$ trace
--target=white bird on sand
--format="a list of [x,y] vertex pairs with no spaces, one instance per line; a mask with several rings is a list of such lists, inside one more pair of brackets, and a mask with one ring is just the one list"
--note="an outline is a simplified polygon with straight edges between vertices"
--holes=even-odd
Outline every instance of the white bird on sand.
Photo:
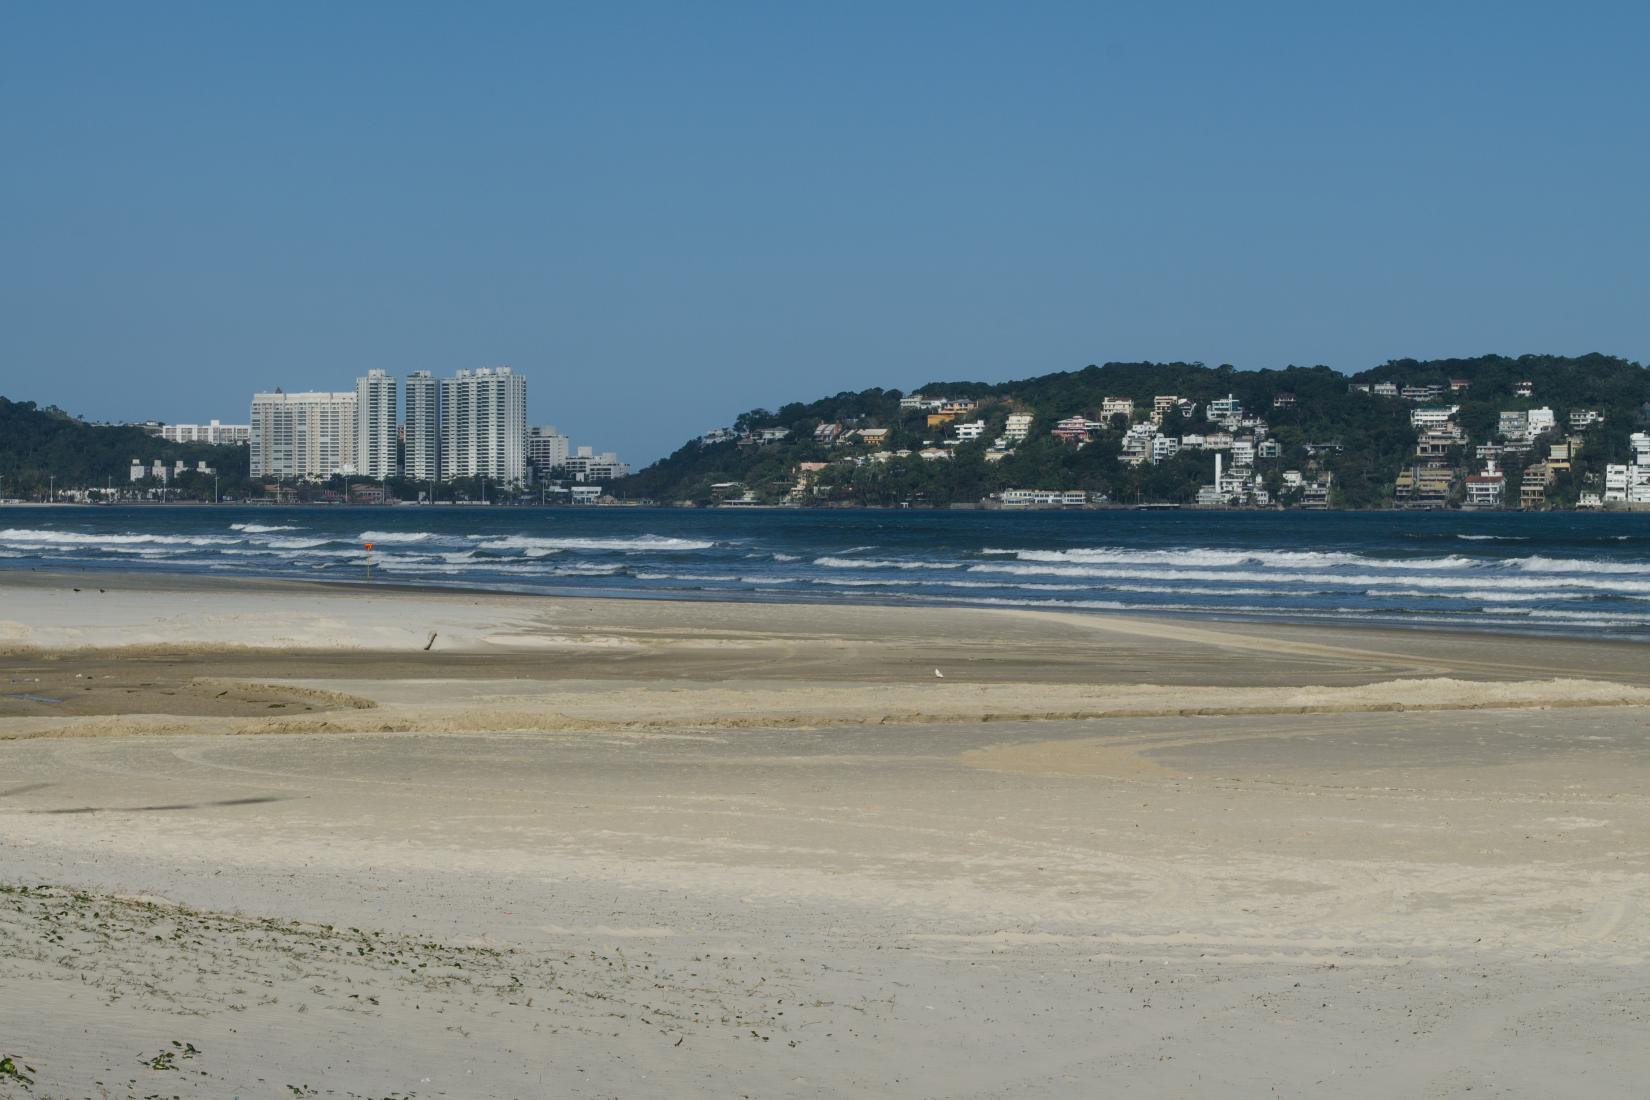
[[937,668],[933,671],[936,678],[944,678],[944,674]]

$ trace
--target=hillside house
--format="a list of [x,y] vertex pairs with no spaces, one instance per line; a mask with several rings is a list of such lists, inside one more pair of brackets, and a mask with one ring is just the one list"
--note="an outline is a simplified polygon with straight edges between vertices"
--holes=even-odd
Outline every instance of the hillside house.
[[1104,424],[1079,416],[1065,418],[1058,422],[1050,434],[1066,442],[1084,442],[1094,434],[1104,430]]
[[1134,408],[1132,399],[1121,397],[1106,397],[1102,399],[1100,411],[1100,419],[1104,422],[1109,422],[1112,417],[1120,415],[1132,420]]
[[1440,429],[1451,425],[1455,416],[1459,411],[1459,405],[1416,408],[1410,413],[1411,425],[1419,430]]
[[1482,510],[1502,508],[1505,498],[1505,474],[1497,466],[1494,460],[1490,460],[1480,474],[1470,475],[1466,480],[1466,495],[1465,506],[1470,509]]
[[1464,441],[1460,433],[1453,431],[1430,430],[1422,433],[1418,439],[1415,453],[1418,458],[1428,459],[1445,457],[1451,448],[1458,446]]
[[1420,509],[1441,509],[1447,504],[1457,472],[1453,467],[1442,463],[1430,462],[1424,464],[1418,463],[1401,471],[1396,480],[1394,490],[1394,502],[1399,508]]
[[1553,481],[1553,470],[1545,463],[1537,463],[1525,468],[1519,492],[1519,507],[1524,510],[1539,510],[1544,508],[1546,491]]
[[1208,417],[1211,421],[1220,422],[1235,422],[1241,420],[1244,414],[1242,403],[1233,394],[1229,394],[1225,397],[1213,400],[1208,403]]

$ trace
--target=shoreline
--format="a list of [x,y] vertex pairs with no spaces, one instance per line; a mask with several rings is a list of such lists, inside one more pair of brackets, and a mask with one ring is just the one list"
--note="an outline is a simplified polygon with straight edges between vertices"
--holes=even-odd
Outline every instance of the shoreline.
[[[1083,616],[1106,620],[1141,620],[1171,624],[1213,624],[1239,631],[1245,627],[1298,631],[1370,633],[1394,640],[1416,638],[1453,639],[1465,645],[1517,640],[1547,643],[1584,642],[1644,648],[1650,644],[1650,635],[1595,636],[1553,627],[1530,626],[1516,629],[1511,622],[1366,621],[1355,617],[1282,611],[1276,613],[1160,610],[1147,606],[1122,609],[1040,606],[1033,602],[995,605],[931,598],[876,602],[834,592],[801,599],[795,590],[745,593],[646,590],[542,585],[494,586],[483,583],[315,578],[245,575],[232,577],[217,573],[158,568],[151,572],[124,569],[22,569],[0,565],[0,588],[37,589],[79,585],[229,595],[241,592],[421,596],[432,598],[567,601],[800,608],[854,607],[876,612],[971,611]],[[0,651],[8,645],[0,632]]]

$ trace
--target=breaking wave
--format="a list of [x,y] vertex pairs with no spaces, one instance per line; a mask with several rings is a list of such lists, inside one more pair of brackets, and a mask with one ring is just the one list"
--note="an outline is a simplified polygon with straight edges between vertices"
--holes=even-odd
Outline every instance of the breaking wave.
[[928,561],[903,561],[868,559],[850,559],[828,556],[815,559],[813,564],[829,568],[846,569],[887,569],[910,570],[948,570],[962,568],[964,563],[958,562],[953,563]]
[[1482,564],[1480,560],[1457,555],[1441,558],[1382,558],[1346,552],[1229,550],[1206,548],[1147,550],[1115,547],[1098,547],[1061,550],[1011,549],[987,548],[981,552],[984,556],[1007,557],[1030,562],[1199,566],[1227,566],[1258,565],[1297,568],[1330,568],[1354,565],[1362,567],[1421,570],[1467,568]]
[[508,550],[512,549],[561,551],[570,550],[642,551],[706,550],[716,546],[713,542],[647,534],[633,537],[608,539],[577,537],[548,538],[525,536],[511,536],[479,542],[479,548],[493,550]]
[[[199,572],[230,576],[365,579],[363,543],[373,543],[372,572],[400,583],[522,591],[547,590],[643,596],[1013,607],[1345,622],[1360,617],[1392,625],[1437,624],[1541,633],[1650,638],[1650,530],[1638,517],[1407,517],[1394,527],[1393,517],[1206,515],[1133,517],[1125,513],[1071,515],[632,512],[602,509],[307,510],[292,514],[208,509],[114,508],[2,513],[0,568]],[[362,522],[403,523],[406,530],[357,530]]]
[[29,529],[0,529],[0,542],[52,546],[96,547],[140,544],[201,547],[206,546],[237,545],[243,543],[245,539],[204,535],[182,536],[159,534],[99,533]]
[[444,537],[432,532],[403,532],[365,531],[356,536],[358,541],[391,544],[406,544],[426,542]]

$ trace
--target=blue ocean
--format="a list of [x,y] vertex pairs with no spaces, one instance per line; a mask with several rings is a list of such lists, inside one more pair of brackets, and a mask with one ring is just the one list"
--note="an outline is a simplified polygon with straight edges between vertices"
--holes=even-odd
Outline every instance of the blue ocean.
[[0,507],[0,568],[15,570],[109,570],[430,585],[609,596],[999,606],[1204,617],[1490,629],[1650,640],[1650,514],[1037,511],[701,510],[627,508],[323,507]]

